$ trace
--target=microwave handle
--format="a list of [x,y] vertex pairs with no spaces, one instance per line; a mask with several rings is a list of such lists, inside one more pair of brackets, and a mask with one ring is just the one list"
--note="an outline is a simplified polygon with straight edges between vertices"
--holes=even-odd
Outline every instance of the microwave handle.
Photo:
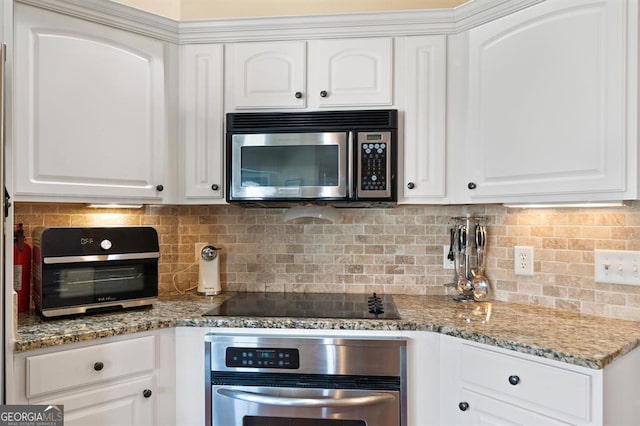
[[356,177],[353,175],[354,161],[354,137],[355,139],[354,131],[349,131],[348,134],[347,147],[347,151],[348,149],[346,184],[347,182],[347,198],[352,201],[354,198],[353,189],[354,191],[352,179]]

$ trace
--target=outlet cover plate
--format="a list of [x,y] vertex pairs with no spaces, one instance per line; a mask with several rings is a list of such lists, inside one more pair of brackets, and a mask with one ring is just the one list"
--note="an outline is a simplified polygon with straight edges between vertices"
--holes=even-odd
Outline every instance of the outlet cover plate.
[[516,275],[533,276],[534,274],[534,270],[533,266],[534,264],[533,247],[525,246],[514,246],[514,271]]
[[640,251],[602,250],[595,250],[594,263],[594,277],[596,282],[640,286]]

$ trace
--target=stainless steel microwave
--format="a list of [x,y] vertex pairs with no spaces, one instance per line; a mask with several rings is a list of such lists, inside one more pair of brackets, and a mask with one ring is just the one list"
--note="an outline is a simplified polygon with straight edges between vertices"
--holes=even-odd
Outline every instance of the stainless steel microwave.
[[397,110],[352,110],[344,111],[287,112],[269,113],[228,113],[226,123],[226,142],[227,164],[226,196],[229,203],[252,204],[264,206],[316,202],[353,207],[394,204],[397,199],[396,190],[397,156]]
[[158,300],[158,270],[159,250],[158,235],[153,227],[127,227],[57,227],[36,229],[33,234],[33,292],[35,308],[44,319],[48,318],[148,306]]

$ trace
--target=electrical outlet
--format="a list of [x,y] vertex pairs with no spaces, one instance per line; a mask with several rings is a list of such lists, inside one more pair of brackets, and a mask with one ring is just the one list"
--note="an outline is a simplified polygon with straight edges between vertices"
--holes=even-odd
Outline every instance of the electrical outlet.
[[594,277],[596,282],[632,285],[640,286],[640,251],[595,250],[594,263]]
[[443,258],[442,265],[443,269],[455,269],[455,266],[454,261],[448,259],[448,256],[450,248],[448,245],[443,245]]
[[533,276],[534,273],[533,268],[534,259],[533,252],[533,247],[525,246],[514,246],[514,271],[516,275]]

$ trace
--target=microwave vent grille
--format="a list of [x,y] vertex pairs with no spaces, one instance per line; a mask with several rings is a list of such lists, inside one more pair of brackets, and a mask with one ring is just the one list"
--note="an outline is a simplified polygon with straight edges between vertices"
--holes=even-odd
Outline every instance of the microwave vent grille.
[[232,131],[251,131],[264,130],[295,131],[301,129],[309,130],[318,129],[352,130],[355,128],[364,130],[368,129],[383,130],[397,128],[397,110],[354,110],[350,111],[324,111],[285,113],[231,113],[227,115],[227,130]]

